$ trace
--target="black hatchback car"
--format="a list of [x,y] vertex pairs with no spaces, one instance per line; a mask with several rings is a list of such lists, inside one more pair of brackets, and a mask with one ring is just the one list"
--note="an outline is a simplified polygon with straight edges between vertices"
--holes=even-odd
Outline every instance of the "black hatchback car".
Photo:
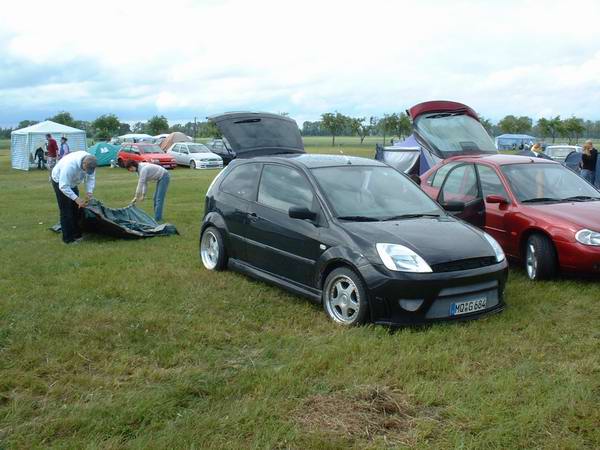
[[217,176],[207,191],[200,238],[200,258],[208,270],[221,270],[227,267],[308,297],[321,304],[331,319],[346,326],[369,322],[397,325],[475,317],[504,309],[503,295],[507,274],[507,264],[502,250],[493,238],[448,214],[405,175],[378,161],[340,155],[305,155],[297,126],[293,120],[279,116],[263,114],[238,113],[229,115],[228,126],[220,128],[224,135],[241,143],[237,150],[238,158]]

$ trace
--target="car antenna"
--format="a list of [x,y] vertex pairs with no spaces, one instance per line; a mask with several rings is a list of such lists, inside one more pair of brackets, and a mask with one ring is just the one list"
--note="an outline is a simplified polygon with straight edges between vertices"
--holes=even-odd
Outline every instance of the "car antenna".
[[347,157],[347,154],[346,156],[341,148],[339,150],[340,154],[344,156],[346,159],[347,164],[350,165],[352,164],[351,160]]

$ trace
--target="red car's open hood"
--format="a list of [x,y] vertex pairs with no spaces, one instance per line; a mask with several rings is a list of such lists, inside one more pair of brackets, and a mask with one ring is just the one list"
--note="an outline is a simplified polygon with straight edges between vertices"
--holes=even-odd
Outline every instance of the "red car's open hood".
[[543,214],[549,220],[557,224],[562,223],[568,227],[568,223],[572,224],[572,228],[576,231],[579,229],[586,228],[595,231],[600,231],[600,201],[592,201],[588,202],[581,202],[559,203],[532,205],[527,205],[527,208],[532,210],[533,215]]
[[429,101],[420,103],[407,110],[408,114],[413,121],[420,115],[424,114],[440,112],[462,111],[466,114],[474,118],[479,121],[478,115],[473,109],[466,105],[458,102],[439,100],[434,101]]

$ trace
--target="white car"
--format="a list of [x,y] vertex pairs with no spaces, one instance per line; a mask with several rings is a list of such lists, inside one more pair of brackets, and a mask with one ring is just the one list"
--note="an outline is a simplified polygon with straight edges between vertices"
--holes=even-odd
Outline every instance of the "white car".
[[556,161],[560,162],[564,162],[566,158],[571,152],[575,151],[582,154],[582,147],[575,145],[552,145],[546,147],[544,153],[551,158]]
[[188,166],[192,169],[198,169],[223,168],[223,161],[221,157],[211,152],[205,145],[197,143],[174,143],[167,151],[167,153],[174,157],[178,165],[183,165]]

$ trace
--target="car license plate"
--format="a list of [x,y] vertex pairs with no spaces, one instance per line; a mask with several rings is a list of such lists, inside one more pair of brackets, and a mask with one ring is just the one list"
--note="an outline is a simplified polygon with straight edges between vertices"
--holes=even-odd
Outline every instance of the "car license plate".
[[487,298],[483,297],[484,298],[479,298],[462,302],[452,303],[450,309],[450,316],[454,316],[471,313],[483,310],[486,308]]

